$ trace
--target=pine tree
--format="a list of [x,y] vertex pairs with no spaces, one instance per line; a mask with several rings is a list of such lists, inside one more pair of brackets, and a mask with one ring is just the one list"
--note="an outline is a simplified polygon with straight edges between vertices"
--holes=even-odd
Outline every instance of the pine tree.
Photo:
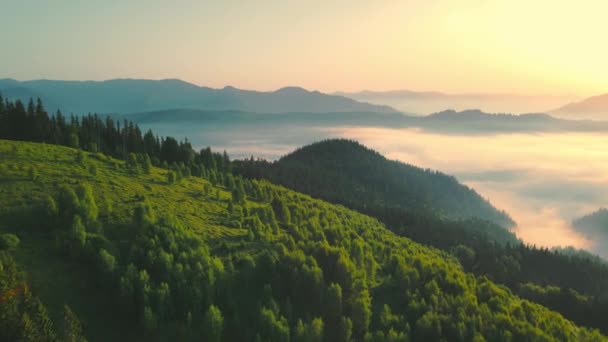
[[31,310],[33,314],[32,316],[33,320],[36,324],[39,336],[41,341],[47,341],[51,342],[56,340],[56,338],[54,326],[48,314],[48,312],[40,300],[34,297],[32,301],[32,306]]
[[28,342],[33,342],[42,341],[37,328],[34,322],[32,321],[27,313],[23,313],[21,323],[22,328],[21,333],[21,341]]
[[205,341],[212,342],[220,342],[221,340],[224,319],[219,308],[212,304],[207,311],[204,317],[204,322],[203,326],[205,337]]
[[63,337],[63,341],[70,342],[85,342],[87,341],[84,335],[82,326],[76,315],[73,312],[66,304],[64,307],[64,316]]
[[150,158],[148,154],[144,154],[142,165],[144,173],[146,174],[150,174],[151,173],[152,165]]
[[79,148],[80,146],[78,135],[76,133],[72,133],[69,135],[69,139],[68,146],[74,148]]

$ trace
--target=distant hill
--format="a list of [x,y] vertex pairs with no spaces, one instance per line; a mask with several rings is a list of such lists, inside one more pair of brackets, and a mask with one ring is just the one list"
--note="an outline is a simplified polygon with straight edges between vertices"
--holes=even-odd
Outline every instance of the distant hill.
[[448,109],[460,111],[472,108],[479,108],[487,112],[527,113],[544,111],[548,108],[554,108],[566,103],[578,100],[579,98],[571,96],[529,95],[507,94],[473,93],[451,94],[433,91],[390,90],[392,91],[365,91],[348,93],[344,92],[338,92],[334,94],[345,96],[360,101],[388,105],[401,111],[423,115]]
[[573,221],[573,225],[576,229],[585,234],[592,237],[596,238],[600,236],[604,238],[608,237],[608,209],[602,208],[592,213],[579,218]]
[[594,250],[604,250],[608,249],[608,209],[602,208],[594,212],[576,219],[572,222],[572,226],[594,244]]
[[442,173],[387,159],[380,154],[354,141],[339,139],[318,142],[301,148],[279,159],[265,171],[269,179],[280,184],[311,195],[354,207],[370,207],[403,208],[415,210],[431,210],[442,216],[453,219],[464,219],[475,217],[488,220],[510,228],[514,223],[507,214],[498,210],[473,190],[461,184],[453,177]]
[[[566,130],[595,130],[600,128],[594,125],[585,125],[585,123],[556,119],[547,114],[537,113],[516,115],[510,114],[492,114],[483,112],[479,110],[469,110],[461,111],[447,110],[441,112],[435,113],[418,119],[421,127],[437,131],[482,132],[543,131]],[[604,127],[608,130],[608,123]]]
[[384,113],[397,112],[391,107],[364,103],[345,97],[325,94],[296,87],[288,87],[270,92],[243,90],[232,87],[217,89],[199,86],[175,79],[155,80],[127,79],[117,79],[105,81],[68,81],[46,80],[18,81],[11,79],[0,79],[0,93],[9,98],[26,100],[32,97],[40,97],[50,110],[60,109],[65,113],[85,114],[90,112],[103,113],[129,113],[164,110],[177,108],[211,110],[233,110],[270,113],[297,112],[363,112]]
[[604,94],[597,96],[591,97],[578,102],[573,102],[554,110],[550,111],[551,113],[561,117],[573,119],[583,119],[604,120],[608,120],[608,94]]
[[416,127],[435,132],[444,133],[457,133],[478,134],[512,132],[551,132],[568,131],[591,132],[608,132],[608,121],[570,120],[559,119],[546,114],[539,113],[518,115],[506,114],[491,114],[476,110],[458,111],[448,110],[421,117],[411,116],[399,113],[375,113],[371,116],[369,112],[332,112],[322,113],[300,112],[292,112],[287,115],[276,115],[276,113],[254,113],[230,110],[214,111],[191,109],[172,109],[167,110],[129,114],[129,119],[139,123],[154,124],[182,124],[186,122],[197,129],[203,129],[210,124],[221,124],[226,126],[263,125],[295,125],[327,127],[344,126],[356,126],[398,128]]

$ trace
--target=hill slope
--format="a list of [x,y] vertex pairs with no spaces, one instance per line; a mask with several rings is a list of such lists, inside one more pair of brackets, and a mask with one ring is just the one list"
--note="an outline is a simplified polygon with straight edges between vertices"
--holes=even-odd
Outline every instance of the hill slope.
[[363,205],[370,207],[379,206],[392,208],[425,209],[434,211],[447,218],[460,219],[476,217],[494,222],[509,227],[514,224],[507,214],[496,209],[473,190],[459,183],[455,178],[436,171],[426,170],[400,162],[388,160],[378,153],[361,145],[354,141],[337,139],[318,142],[299,149],[281,158],[267,169],[269,178],[285,186],[338,203],[351,204],[360,204],[364,200]]
[[608,235],[608,209],[602,208],[592,213],[579,218],[573,221],[573,227],[595,243],[600,245],[599,248],[608,248],[608,244],[606,243]]
[[119,79],[104,81],[66,81],[44,80],[20,81],[5,79],[0,81],[0,94],[6,97],[25,101],[31,97],[40,97],[51,110],[61,109],[65,113],[85,114],[89,113],[129,113],[173,109],[178,108],[212,110],[234,110],[269,113],[302,112],[324,113],[335,112],[396,112],[389,106],[373,105],[356,101],[345,97],[325,94],[296,87],[287,87],[271,92],[264,92],[243,90],[232,87],[217,89],[202,87],[179,80],[171,79],[159,80]]
[[[251,182],[210,170],[203,172],[204,178],[192,177],[173,183],[175,173],[153,167],[145,174],[135,160],[126,164],[100,155],[50,145],[0,141],[0,234],[17,233],[22,245],[1,255],[14,258],[27,275],[26,279],[56,320],[60,306],[68,302],[83,323],[84,333],[90,340],[248,340],[299,341],[324,339],[334,341],[369,338],[400,340],[496,340],[507,337],[516,340],[564,340],[579,341],[606,340],[601,335],[580,328],[546,308],[515,297],[510,291],[485,279],[465,274],[459,264],[446,254],[394,235],[375,219],[263,182]],[[23,324],[22,332],[31,332],[31,324],[18,312],[9,311],[22,296],[18,294],[0,302],[0,313],[12,319],[1,323]],[[0,289],[4,295],[7,283],[0,276]],[[0,335],[13,332],[2,328]]]
[[[387,172],[382,173],[382,167],[387,160],[352,141],[337,140],[324,142],[302,148],[304,157],[299,158],[297,151],[274,163],[252,160],[234,161],[235,171],[252,178],[266,178],[270,180],[326,200],[336,201],[358,211],[379,219],[397,234],[451,253],[458,257],[466,271],[489,278],[508,287],[518,294],[542,303],[580,324],[606,330],[606,314],[608,310],[608,266],[597,258],[584,253],[573,253],[568,250],[552,251],[527,245],[517,239],[513,233],[496,224],[478,219],[456,219],[438,215],[434,201],[427,205],[405,206],[400,202],[387,205],[386,198],[401,194],[402,198],[412,198],[413,203],[431,199],[433,194],[449,196],[452,189],[445,185],[439,188],[421,187],[418,192],[413,192],[411,187],[404,187],[399,183],[388,183],[394,178]],[[432,179],[435,174],[417,169],[416,173]],[[414,185],[426,185],[422,180],[415,178]],[[369,167],[365,162],[373,158],[377,161]],[[291,162],[292,156],[298,162]],[[352,153],[358,149],[362,153]]]
[[592,213],[587,215],[586,215],[573,221],[573,225],[578,228],[582,230],[594,231],[601,232],[608,235],[608,209],[602,208]]
[[585,99],[581,101],[570,103],[550,112],[561,117],[573,119],[583,119],[606,120],[608,119],[608,94],[604,94]]

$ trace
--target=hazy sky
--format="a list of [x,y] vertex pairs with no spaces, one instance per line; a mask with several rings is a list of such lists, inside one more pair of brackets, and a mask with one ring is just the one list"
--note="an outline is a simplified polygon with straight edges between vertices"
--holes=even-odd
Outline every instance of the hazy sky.
[[36,0],[8,0],[2,2],[0,14],[0,76],[21,79],[105,79],[122,77],[145,78],[180,78],[197,84],[222,87],[228,84],[244,88],[271,90],[287,85],[297,85],[322,91],[371,89],[382,90],[399,88],[456,92],[497,92],[589,95],[608,92],[608,46],[606,42],[608,2],[604,0],[559,1],[547,0],[499,0],[341,1],[292,1],[108,0],[104,1]]

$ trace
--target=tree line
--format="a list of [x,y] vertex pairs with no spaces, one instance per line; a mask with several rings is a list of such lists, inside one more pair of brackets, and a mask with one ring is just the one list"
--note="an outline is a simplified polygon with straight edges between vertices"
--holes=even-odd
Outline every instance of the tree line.
[[187,139],[180,141],[172,137],[159,137],[149,130],[143,134],[137,124],[125,119],[121,122],[108,116],[104,119],[95,114],[90,114],[80,117],[72,115],[67,119],[59,110],[53,115],[49,115],[45,109],[40,98],[35,102],[31,98],[25,106],[20,100],[11,101],[0,96],[0,139],[27,141],[67,146],[93,152],[99,152],[112,157],[128,160],[131,154],[136,155],[146,155],[150,160],[152,165],[167,168],[172,165],[183,164],[190,168],[195,165],[198,169],[203,168],[229,172],[231,165],[227,154],[214,153],[208,148],[202,150],[198,153],[194,151],[191,144]]

